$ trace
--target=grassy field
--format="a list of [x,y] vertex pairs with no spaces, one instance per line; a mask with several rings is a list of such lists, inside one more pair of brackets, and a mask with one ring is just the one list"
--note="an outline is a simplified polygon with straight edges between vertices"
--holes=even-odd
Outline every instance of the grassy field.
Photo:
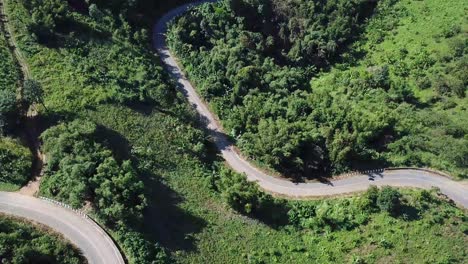
[[58,234],[42,226],[34,225],[24,219],[18,218],[14,218],[0,214],[0,258],[3,263],[65,263],[74,264],[86,262],[80,252]]
[[[47,111],[43,110],[44,126],[79,118],[92,120],[101,127],[101,136],[118,158],[135,160],[142,172],[140,176],[145,185],[149,207],[145,213],[142,231],[148,241],[162,245],[176,263],[340,263],[381,263],[396,262],[419,263],[450,263],[467,261],[466,213],[445,202],[434,202],[423,208],[416,207],[418,191],[404,191],[411,208],[416,208],[405,218],[395,218],[384,213],[373,214],[367,224],[348,230],[335,231],[298,229],[292,226],[272,227],[260,221],[240,215],[229,208],[217,192],[211,188],[210,175],[218,174],[218,162],[213,162],[213,155],[205,147],[206,136],[194,121],[196,116],[178,93],[175,102],[166,104],[162,101],[147,103],[126,103],[115,99],[124,87],[134,88],[138,85],[144,86],[147,78],[159,78],[156,84],[173,86],[162,72],[158,58],[150,53],[143,44],[128,45],[110,37],[106,25],[93,22],[85,15],[74,13],[73,17],[87,30],[65,34],[64,40],[74,44],[67,46],[47,46],[37,43],[25,30],[24,24],[30,19],[18,0],[8,0],[9,10],[21,49],[25,52],[32,74],[44,87]],[[343,199],[303,203],[316,203],[343,206]],[[140,74],[145,71],[145,67],[158,70],[157,76]],[[128,80],[136,80],[136,85]]]
[[[388,65],[390,74],[390,79],[411,92],[417,103],[409,107],[404,103],[392,113],[402,120],[395,126],[395,130],[402,134],[402,138],[388,145],[388,152],[383,155],[391,164],[400,165],[407,164],[432,167],[447,171],[462,178],[466,177],[466,154],[466,146],[468,118],[468,98],[464,95],[466,91],[466,76],[467,66],[466,43],[468,36],[468,19],[465,14],[468,7],[466,1],[458,0],[449,2],[437,0],[419,1],[401,0],[372,20],[360,40],[353,44],[349,54],[345,54],[344,58],[352,58],[346,63],[337,65],[328,72],[323,73],[311,81],[312,89],[328,91],[342,89],[336,80],[343,76],[368,69],[376,65]],[[463,96],[449,96],[446,91],[448,87],[459,87]],[[412,109],[411,115],[406,109]],[[413,120],[407,118],[408,113]]]

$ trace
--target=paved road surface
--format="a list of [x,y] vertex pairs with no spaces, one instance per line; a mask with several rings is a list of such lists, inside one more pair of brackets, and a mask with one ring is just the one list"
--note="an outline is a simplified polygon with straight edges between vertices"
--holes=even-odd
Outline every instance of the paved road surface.
[[92,264],[123,264],[125,263],[117,247],[106,233],[91,220],[87,219],[68,209],[63,208],[44,200],[15,193],[0,192],[0,212],[28,219],[45,225],[62,235],[80,249],[86,259]]
[[236,171],[240,173],[245,173],[248,179],[258,183],[261,188],[269,192],[293,198],[300,198],[326,196],[343,194],[365,190],[371,185],[381,186],[386,185],[402,187],[412,187],[425,188],[438,187],[446,195],[463,207],[468,208],[468,187],[466,183],[456,182],[447,178],[431,172],[408,169],[409,170],[386,171],[381,173],[369,175],[360,175],[340,180],[333,181],[329,184],[315,183],[302,183],[296,184],[284,179],[275,178],[259,170],[237,154],[235,146],[230,143],[213,114],[197,93],[178,65],[175,58],[170,52],[166,44],[165,37],[168,22],[187,11],[190,7],[202,3],[215,1],[202,1],[178,7],[169,12],[158,21],[154,28],[153,37],[154,46],[170,74],[177,80],[180,91],[186,96],[188,100],[197,110],[206,123],[212,137],[227,163]]

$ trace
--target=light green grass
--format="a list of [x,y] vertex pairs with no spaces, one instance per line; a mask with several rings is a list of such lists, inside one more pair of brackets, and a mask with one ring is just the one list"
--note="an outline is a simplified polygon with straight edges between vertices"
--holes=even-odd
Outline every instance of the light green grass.
[[20,189],[20,186],[9,183],[0,182],[0,191],[8,192],[12,192],[16,191]]
[[[409,64],[420,51],[427,51],[433,58],[440,58],[450,56],[453,52],[449,46],[449,40],[445,39],[452,37],[449,32],[455,30],[454,35],[466,40],[468,32],[468,18],[466,15],[468,8],[468,2],[461,0],[448,1],[434,0],[415,1],[413,0],[401,0],[396,3],[394,9],[403,11],[398,13],[399,18],[398,23],[391,31],[387,32],[382,42],[376,45],[371,42],[364,42],[363,47],[367,54],[359,66],[364,68],[368,65],[382,65],[388,63],[388,59],[398,54],[402,49],[408,52],[404,62]],[[414,78],[410,77],[407,81],[412,88],[416,96],[424,102],[426,102],[434,96],[434,90],[420,90],[415,83]],[[466,104],[466,99],[457,99],[458,102]],[[374,33],[371,31],[366,34]]]

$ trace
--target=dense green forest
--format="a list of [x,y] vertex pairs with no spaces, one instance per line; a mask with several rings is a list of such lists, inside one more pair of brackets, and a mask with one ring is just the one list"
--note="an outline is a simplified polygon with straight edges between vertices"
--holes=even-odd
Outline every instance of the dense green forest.
[[19,218],[13,218],[0,214],[0,262],[5,263],[19,264],[22,263],[57,263],[70,264],[87,263],[79,251],[57,234],[53,233],[49,230],[41,226],[32,226],[31,223]]
[[[363,194],[347,198],[301,202],[290,202],[265,194],[241,175],[229,171],[214,153],[212,143],[197,121],[197,115],[180,93],[176,92],[175,85],[162,68],[150,45],[150,27],[156,16],[180,2],[175,1],[165,5],[157,1],[112,1],[6,0],[8,14],[19,46],[29,65],[34,85],[43,88],[43,104],[38,105],[42,128],[42,150],[47,158],[40,188],[40,194],[79,207],[85,205],[91,210],[91,215],[104,225],[121,248],[129,263],[295,263],[374,262],[423,261],[449,263],[466,261],[466,212],[458,209],[436,191],[400,191],[392,188],[372,189]],[[318,70],[306,66],[312,61],[300,59],[300,47],[293,48],[292,41],[281,44],[292,54],[270,54],[282,57],[288,82],[295,83],[297,77],[309,82],[308,76]],[[364,7],[356,1],[351,5],[357,9],[344,5],[340,10],[348,17]],[[333,52],[324,57],[313,58],[325,70],[332,62]],[[343,35],[337,45],[343,46],[354,39]],[[289,68],[290,63],[299,71],[304,70],[299,76]],[[336,36],[331,32],[322,39],[327,40]],[[360,26],[349,30],[364,30]]]
[[172,26],[170,33],[170,45],[181,60],[190,78],[220,118],[225,129],[246,155],[260,164],[296,178],[338,174],[349,170],[395,166],[430,167],[448,172],[461,178],[467,177],[468,161],[467,66],[467,46],[468,22],[466,16],[467,2],[460,0],[448,2],[439,0],[420,1],[404,0],[363,1],[359,0],[308,1],[292,0],[226,0],[216,4],[206,4],[179,18]]

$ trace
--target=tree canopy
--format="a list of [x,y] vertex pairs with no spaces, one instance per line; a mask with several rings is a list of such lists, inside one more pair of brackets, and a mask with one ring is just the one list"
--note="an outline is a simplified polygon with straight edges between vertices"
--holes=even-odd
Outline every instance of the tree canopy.
[[75,121],[58,125],[47,130],[41,136],[44,142],[44,151],[48,158],[45,175],[41,185],[41,193],[54,197],[67,202],[76,207],[81,207],[88,201],[98,208],[97,212],[107,224],[112,226],[130,223],[136,224],[141,220],[146,203],[143,185],[130,160],[118,162],[114,157],[112,152],[97,141],[96,134],[97,125],[91,122],[82,120]]

